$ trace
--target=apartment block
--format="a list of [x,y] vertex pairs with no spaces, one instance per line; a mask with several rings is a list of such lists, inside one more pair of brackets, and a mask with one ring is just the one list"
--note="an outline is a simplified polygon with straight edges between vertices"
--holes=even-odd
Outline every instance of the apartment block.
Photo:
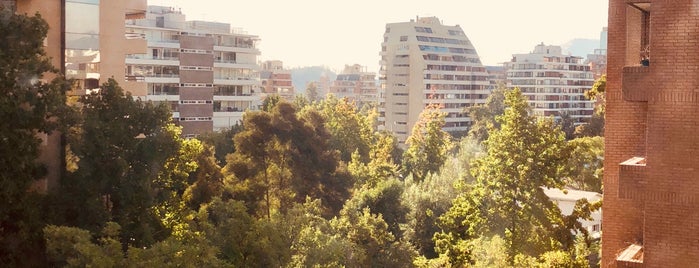
[[379,128],[393,132],[400,143],[404,143],[424,108],[430,104],[438,104],[447,115],[445,131],[454,133],[468,131],[471,121],[464,109],[474,105],[483,103],[490,93],[488,75],[474,47],[459,25],[451,26],[445,25],[436,17],[418,17],[408,22],[388,23],[386,26],[380,54],[381,58],[379,75],[380,85],[378,97],[379,101],[380,124]]
[[590,89],[594,82],[594,76],[589,66],[583,62],[584,58],[563,54],[560,46],[546,45],[542,44],[536,45],[532,53],[522,54],[514,54],[512,60],[504,64],[506,69],[508,88],[519,87],[523,94],[529,101],[535,115],[540,116],[551,116],[558,120],[565,114],[569,115],[577,125],[589,121],[594,109],[594,102],[584,98],[584,92]]
[[262,70],[260,71],[261,89],[262,95],[268,95],[275,94],[287,100],[292,100],[295,96],[295,91],[292,82],[291,71],[284,68],[282,61],[276,60],[269,61],[262,62]]
[[367,71],[367,67],[357,64],[352,65],[346,65],[341,73],[335,79],[329,89],[329,93],[339,98],[346,98],[356,103],[358,107],[377,102],[377,92],[376,73]]
[[[146,10],[146,0],[109,1],[87,0],[42,1],[36,0],[3,0],[0,4],[19,13],[31,15],[39,13],[49,26],[49,31],[44,42],[47,55],[51,58],[52,64],[68,77],[74,79],[75,83],[70,95],[81,95],[98,88],[100,84],[113,77],[124,89],[136,95],[145,95],[146,84],[135,81],[127,81],[125,74],[125,57],[130,54],[146,52],[146,42],[144,38],[126,33],[124,21],[143,18]],[[47,169],[47,178],[34,186],[41,192],[51,191],[57,187],[63,167],[64,151],[61,144],[61,133],[53,132],[53,135],[37,134],[43,140],[40,159]],[[46,76],[47,80],[54,77]]]
[[699,55],[695,53],[699,39],[699,2],[687,0],[610,0],[609,5],[609,29],[607,63],[604,190],[602,248],[602,267],[696,267],[699,262],[699,178],[699,135],[699,75]]
[[257,58],[260,53],[256,46],[258,37],[232,27],[226,23],[203,21],[187,21],[181,11],[171,7],[157,6],[149,6],[144,20],[128,20],[126,27],[128,34],[136,36],[143,36],[147,42],[148,48],[146,53],[130,55],[126,58],[126,70],[128,79],[147,83],[146,99],[157,102],[167,102],[173,110],[173,117],[183,128],[183,137],[195,137],[203,133],[231,127],[240,121],[245,110],[258,109],[260,102],[259,92],[260,84],[258,71]]

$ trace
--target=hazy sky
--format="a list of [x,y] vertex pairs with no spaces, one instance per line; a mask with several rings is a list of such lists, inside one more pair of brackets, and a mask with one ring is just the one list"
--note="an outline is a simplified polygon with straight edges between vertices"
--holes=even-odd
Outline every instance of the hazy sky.
[[423,0],[353,0],[347,1],[319,0],[148,0],[149,5],[162,5],[180,8],[189,20],[206,20],[230,23],[260,37],[259,47],[261,51],[260,60],[278,59],[283,61],[286,67],[325,65],[337,71],[346,64],[358,63],[367,67],[369,71],[378,71],[379,52],[386,23],[404,22],[419,16],[437,16],[444,24],[451,25],[459,24],[475,47],[483,63],[487,65],[494,65],[509,60],[512,54],[529,52],[539,43],[559,45],[575,38],[598,39],[602,27],[607,26],[607,0]]

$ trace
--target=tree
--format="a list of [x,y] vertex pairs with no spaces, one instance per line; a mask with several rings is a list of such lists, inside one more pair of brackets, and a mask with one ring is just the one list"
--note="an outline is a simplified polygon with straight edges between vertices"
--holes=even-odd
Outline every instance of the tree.
[[370,148],[373,137],[373,123],[376,119],[377,113],[372,113],[365,115],[359,112],[354,102],[345,98],[339,99],[330,94],[328,97],[318,103],[318,110],[322,114],[325,121],[325,125],[331,136],[329,143],[332,149],[340,151],[340,160],[347,162],[351,160],[352,153],[358,151],[363,163],[368,162]]
[[571,149],[570,157],[567,161],[568,172],[569,174],[565,181],[566,186],[576,189],[586,191],[602,192],[602,184],[604,152],[604,138],[599,136],[593,137],[584,137],[575,139],[568,142],[568,144]]
[[469,136],[479,142],[485,141],[488,137],[488,133],[493,129],[499,129],[500,123],[496,121],[496,117],[504,113],[505,106],[504,104],[506,87],[504,85],[500,85],[497,89],[493,90],[486,100],[485,104],[470,107],[466,109],[473,123],[472,124],[469,130]]
[[219,166],[226,166],[226,156],[234,152],[235,150],[235,146],[233,142],[233,138],[238,132],[242,131],[242,127],[239,123],[230,128],[224,129],[220,131],[212,132],[208,132],[201,135],[197,138],[208,145],[213,147],[215,156],[216,162]]
[[243,124],[244,129],[234,137],[236,152],[229,156],[227,165],[223,173],[229,177],[233,198],[245,201],[251,211],[270,218],[275,210],[282,213],[292,207],[294,202],[303,202],[307,196],[321,199],[329,211],[337,212],[348,197],[352,184],[346,172],[339,166],[337,152],[329,149],[327,143],[330,135],[325,128],[322,116],[315,111],[309,110],[297,115],[295,107],[286,101],[281,101],[269,112],[263,111],[249,112],[244,115]]
[[451,136],[442,129],[445,124],[446,113],[440,111],[438,106],[434,105],[428,105],[421,113],[415,125],[412,130],[411,135],[407,138],[406,143],[408,147],[403,156],[403,169],[405,175],[410,174],[418,181],[422,181],[428,174],[437,172],[446,160],[447,153],[451,147]]
[[543,192],[543,187],[560,188],[563,184],[565,162],[569,154],[562,132],[553,126],[551,119],[538,120],[529,114],[529,105],[517,88],[505,93],[505,113],[497,118],[501,128],[490,133],[485,143],[487,154],[474,162],[471,171],[476,180],[473,186],[455,200],[452,209],[440,219],[445,230],[439,236],[442,241],[442,252],[446,252],[454,246],[483,234],[497,234],[505,239],[509,264],[514,264],[516,255],[537,256],[542,253],[554,249],[555,244],[561,245],[560,240],[571,240],[571,237],[559,237],[560,229],[565,229],[560,211],[557,207]]
[[188,174],[191,170],[190,160],[179,158],[183,144],[179,128],[172,124],[168,108],[163,105],[156,106],[150,102],[144,102],[124,92],[113,79],[109,79],[98,91],[82,97],[80,113],[81,119],[80,124],[74,128],[68,137],[70,148],[77,161],[77,170],[62,180],[61,185],[63,204],[54,209],[61,211],[64,220],[63,224],[80,227],[95,232],[99,231],[107,221],[114,221],[123,228],[121,239],[122,245],[146,246],[165,238],[168,234],[160,219],[154,212],[156,207],[168,202],[175,192],[181,193],[186,187]]
[[604,128],[606,105],[606,99],[605,95],[606,87],[606,75],[603,75],[594,83],[592,88],[584,93],[585,97],[591,100],[595,100],[595,110],[589,122],[586,124],[581,125],[576,128],[576,135],[580,137],[604,136]]
[[315,82],[311,82],[307,85],[306,90],[306,96],[309,102],[310,101],[312,103],[318,100],[319,100],[319,94],[317,86]]
[[41,213],[41,198],[36,192],[30,191],[31,186],[46,175],[45,167],[37,161],[41,152],[41,135],[49,135],[66,123],[64,116],[71,112],[65,104],[67,85],[61,76],[47,82],[43,75],[54,76],[58,75],[58,70],[53,67],[44,50],[44,43],[49,26],[39,15],[31,16],[14,14],[11,10],[0,8],[0,75],[0,116],[4,119],[0,123],[0,154],[3,158],[0,162],[0,200],[3,204],[0,208],[0,263],[9,266],[41,266],[40,262],[43,258],[36,258],[35,253],[41,250],[41,229],[43,220]]

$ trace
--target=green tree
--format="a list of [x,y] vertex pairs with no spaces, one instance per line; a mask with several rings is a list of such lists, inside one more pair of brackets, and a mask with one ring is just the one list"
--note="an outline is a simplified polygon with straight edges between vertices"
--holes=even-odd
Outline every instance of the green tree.
[[491,130],[499,128],[500,124],[496,119],[496,117],[504,113],[505,107],[504,101],[506,88],[505,85],[500,85],[497,89],[493,90],[486,100],[485,104],[470,107],[466,109],[473,123],[472,124],[469,130],[469,136],[479,142],[481,142],[487,139]]
[[99,231],[107,221],[115,221],[123,228],[121,240],[123,245],[146,246],[165,238],[168,234],[154,208],[164,203],[173,196],[172,192],[183,191],[186,186],[187,173],[191,170],[192,164],[186,159],[179,158],[182,146],[179,128],[172,125],[168,108],[164,105],[156,106],[149,102],[143,102],[124,92],[112,78],[96,92],[81,98],[81,122],[69,135],[68,140],[72,153],[77,159],[77,170],[61,181],[63,203],[56,208],[63,216],[63,224],[81,227],[94,232]]
[[505,93],[505,113],[497,118],[501,128],[490,133],[485,143],[487,154],[473,163],[472,172],[477,181],[470,189],[455,200],[452,208],[441,220],[445,231],[438,236],[442,240],[442,252],[447,252],[462,240],[470,240],[482,234],[497,234],[505,239],[509,264],[514,264],[516,255],[537,256],[542,253],[554,249],[554,245],[561,245],[561,240],[568,241],[572,237],[559,237],[560,233],[571,232],[565,229],[560,211],[554,203],[550,201],[543,191],[543,187],[560,188],[563,184],[562,179],[565,174],[565,161],[569,155],[563,134],[559,129],[554,127],[550,119],[538,120],[529,113],[530,108],[518,88]]
[[306,90],[306,96],[309,102],[310,101],[312,103],[320,99],[322,96],[319,94],[317,86],[315,82],[311,82],[307,85]]
[[41,250],[41,229],[43,222],[41,197],[30,191],[31,186],[47,174],[43,165],[38,162],[42,141],[40,136],[52,133],[66,123],[63,117],[71,112],[65,104],[67,84],[60,76],[47,82],[43,75],[55,76],[59,73],[52,65],[45,51],[43,42],[47,36],[48,25],[38,14],[31,16],[15,14],[10,10],[0,8],[0,75],[0,115],[3,119],[0,125],[0,153],[3,159],[0,163],[0,200],[3,204],[0,208],[0,262],[7,266],[39,266],[42,259],[35,257],[36,252]]
[[592,88],[584,93],[585,97],[591,100],[595,100],[595,110],[589,122],[586,124],[581,125],[576,128],[576,136],[585,136],[589,137],[596,136],[604,136],[604,132],[606,105],[606,99],[605,95],[606,87],[606,75],[603,75],[594,83]]
[[245,201],[249,208],[260,216],[264,215],[269,219],[276,210],[282,213],[291,208],[294,202],[303,202],[307,196],[321,199],[329,211],[337,212],[348,197],[352,185],[348,175],[340,166],[337,153],[329,148],[327,142],[330,136],[326,129],[321,115],[311,109],[298,115],[294,106],[286,101],[280,101],[270,112],[262,111],[246,113],[243,120],[244,130],[234,137],[236,152],[229,156],[228,163],[223,172],[228,176],[232,198]]
[[361,211],[357,211],[353,209],[343,209],[339,217],[332,220],[331,224],[342,236],[347,238],[353,244],[351,250],[356,252],[353,262],[345,265],[351,267],[413,267],[412,260],[416,257],[416,253],[408,244],[396,239],[388,229],[388,225],[383,219],[381,215],[372,214],[369,208],[365,208]]
[[345,98],[339,99],[330,94],[327,98],[318,103],[318,108],[320,112],[325,120],[325,125],[331,136],[329,143],[331,148],[340,152],[340,159],[346,162],[351,160],[352,153],[358,151],[361,158],[362,162],[366,163],[369,159],[369,152],[373,137],[373,123],[376,119],[377,113],[372,113],[365,115],[359,112],[354,102]]
[[216,163],[220,166],[226,166],[226,156],[234,152],[235,151],[235,147],[233,142],[233,138],[238,132],[242,131],[242,125],[236,124],[230,128],[224,129],[220,131],[212,132],[208,132],[203,134],[198,137],[198,139],[210,146],[213,146]]
[[576,189],[586,191],[602,192],[602,184],[604,152],[604,138],[599,136],[593,137],[584,137],[575,139],[568,142],[568,144],[571,149],[570,157],[567,161],[567,165],[569,174],[565,181],[566,186]]
[[451,147],[451,136],[442,129],[445,124],[446,113],[440,111],[439,107],[435,105],[428,105],[421,113],[415,125],[412,130],[411,135],[407,138],[406,143],[408,147],[403,156],[403,169],[405,175],[410,174],[418,181],[422,181],[428,174],[437,172],[447,159],[447,153]]

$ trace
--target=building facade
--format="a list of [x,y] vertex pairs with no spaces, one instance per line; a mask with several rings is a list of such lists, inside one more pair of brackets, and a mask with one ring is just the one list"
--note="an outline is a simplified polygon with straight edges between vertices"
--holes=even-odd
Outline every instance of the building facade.
[[[694,54],[699,40],[699,2],[687,0],[666,1],[656,0],[610,0],[609,5],[609,27],[606,96],[605,157],[602,250],[602,267],[696,267],[699,262],[699,196],[699,146],[699,112],[699,75],[699,55]],[[648,66],[642,66],[641,59],[649,56]]]
[[594,82],[594,77],[589,65],[585,64],[581,57],[563,55],[560,46],[547,46],[542,43],[536,46],[533,52],[525,54],[514,54],[511,61],[505,63],[508,87],[519,87],[522,93],[529,101],[535,115],[540,116],[551,116],[558,120],[565,114],[569,115],[576,124],[584,123],[592,116],[595,102],[588,100],[584,97],[584,92],[590,89]]
[[368,72],[366,67],[358,64],[346,65],[343,71],[336,77],[329,89],[329,93],[339,98],[347,98],[355,102],[358,107],[377,102],[377,93],[376,74],[373,72]]
[[258,71],[257,58],[260,53],[256,46],[258,37],[233,28],[229,24],[204,21],[187,21],[180,11],[170,7],[156,6],[149,6],[145,19],[128,21],[126,29],[129,35],[142,36],[147,40],[148,48],[147,53],[131,55],[126,59],[126,72],[129,79],[147,83],[146,100],[169,103],[173,112],[173,117],[183,128],[182,132],[185,137],[195,137],[203,133],[230,127],[242,120],[243,111],[258,108],[260,102],[259,91],[260,83]]
[[[143,18],[146,10],[146,0],[105,1],[95,0],[69,0],[61,1],[27,0],[3,0],[0,4],[19,13],[32,15],[38,12],[50,27],[44,42],[47,56],[51,58],[52,64],[68,77],[75,80],[74,88],[68,94],[81,95],[90,90],[95,89],[109,78],[113,78],[126,90],[136,95],[145,94],[146,84],[135,81],[127,81],[125,74],[125,55],[146,52],[146,41],[142,37],[126,34],[124,21]],[[50,135],[37,134],[43,140],[40,161],[46,166],[47,172],[46,178],[35,185],[39,192],[51,191],[56,188],[63,169],[64,150],[61,144],[61,133],[54,132]],[[47,80],[54,78],[46,75]]]
[[283,62],[278,60],[272,60],[263,62],[262,61],[260,74],[261,86],[261,91],[263,95],[275,94],[287,100],[293,100],[295,93],[294,87],[292,82],[291,71],[284,68],[283,66]]
[[451,26],[445,25],[436,17],[419,17],[408,22],[390,23],[386,25],[381,52],[381,68],[379,72],[380,87],[378,96],[380,117],[379,128],[393,132],[400,144],[404,143],[425,106],[433,103],[441,106],[443,112],[447,112],[445,130],[452,133],[468,131],[471,121],[464,109],[473,105],[483,103],[490,93],[488,76],[475,49],[459,25]]

